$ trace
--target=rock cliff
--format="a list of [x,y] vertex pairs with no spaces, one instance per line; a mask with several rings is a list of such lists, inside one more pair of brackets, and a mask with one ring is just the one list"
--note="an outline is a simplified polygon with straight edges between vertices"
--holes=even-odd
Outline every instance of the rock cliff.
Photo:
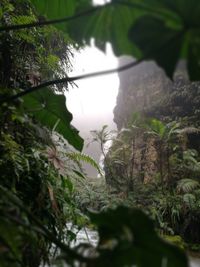
[[[168,79],[163,71],[153,62],[144,62],[138,66],[127,71],[119,74],[120,84],[119,92],[116,106],[114,110],[114,120],[119,131],[123,131],[123,129],[128,127],[133,120],[134,114],[137,113],[142,116],[155,118],[166,123],[174,121],[181,122],[182,127],[198,127],[200,123],[200,83],[191,83],[188,79],[184,62],[180,63],[174,76],[174,81]],[[132,131],[134,132],[127,137],[122,137],[120,132],[117,139],[113,144],[107,156],[105,167],[107,183],[118,191],[130,191],[135,178],[138,179],[144,183],[148,183],[155,179],[156,175],[160,172],[160,164],[162,166],[164,174],[167,167],[167,157],[164,149],[161,156],[159,152],[159,143],[157,138],[147,135],[143,132]],[[189,148],[193,148],[200,152],[200,138],[199,134],[192,131],[186,135],[186,140],[176,140],[181,143],[183,147],[185,145]],[[120,66],[125,64],[133,60],[129,57],[122,57],[119,61]]]

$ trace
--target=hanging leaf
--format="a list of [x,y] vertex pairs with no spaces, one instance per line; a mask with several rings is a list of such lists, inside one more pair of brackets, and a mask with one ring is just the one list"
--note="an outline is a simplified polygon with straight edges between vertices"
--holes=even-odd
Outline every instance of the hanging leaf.
[[[199,26],[200,26],[199,13],[200,15],[200,8],[199,1],[197,0],[175,0],[177,1],[171,0],[164,0],[162,1],[164,5],[164,6],[170,10],[175,13],[181,18],[182,22],[183,25],[187,25],[187,27],[192,28]],[[155,0],[158,2],[160,2],[160,0]]]
[[41,90],[30,94],[29,94],[24,97],[24,106],[28,112],[32,114],[38,121],[52,130],[56,124],[55,132],[56,131],[59,133],[75,148],[80,151],[82,150],[83,146],[83,139],[78,135],[78,131],[70,124],[72,120],[72,114],[67,110],[66,105],[66,100],[64,95],[57,95],[53,93],[49,88],[45,88]]
[[72,0],[31,0],[31,2],[36,8],[39,14],[48,18],[49,19],[56,19],[66,17],[74,14],[76,3],[76,1]]
[[[55,19],[64,18],[73,15],[75,10],[75,1],[71,0],[31,0],[31,1],[36,8],[39,14],[45,17],[50,20]],[[67,28],[66,23],[60,23],[55,26],[60,30],[65,31],[63,32],[67,33]]]
[[74,40],[80,44],[84,45],[85,44],[89,45],[93,37],[96,46],[103,51],[105,51],[107,41],[110,42],[116,55],[129,54],[137,54],[138,56],[139,50],[130,41],[127,37],[128,33],[130,27],[134,21],[142,11],[135,10],[127,6],[120,5],[112,3],[114,4],[105,5],[105,7],[98,10],[98,11],[86,16],[81,17],[69,23],[69,31],[70,35]]
[[181,54],[182,45],[184,36],[182,31],[175,30],[166,26],[162,20],[154,18],[148,16],[144,16],[137,21],[133,26],[129,34],[131,40],[140,48],[142,52],[144,57],[150,60],[155,60],[158,64],[160,66],[164,69],[169,77],[172,78],[175,69],[178,61]]
[[[45,16],[47,19],[51,20],[52,19],[58,19],[72,16],[73,15],[74,15],[76,8],[81,2],[82,4],[83,0],[79,1],[73,0],[31,0],[31,2],[35,7],[39,14],[40,15]],[[58,27],[58,28],[67,32],[67,28],[66,23],[60,23],[55,26]],[[88,0],[84,0],[85,3],[90,1]]]
[[94,266],[100,267],[107,266],[111,266],[110,263],[116,267],[127,267],[131,266],[144,267],[159,267],[163,266],[172,267],[187,267],[188,265],[186,256],[183,251],[176,247],[167,243],[160,238],[158,236],[154,229],[152,221],[140,210],[136,209],[132,209],[125,207],[118,207],[117,209],[104,211],[98,214],[92,214],[90,215],[92,222],[98,227],[100,240],[97,249],[99,256]]

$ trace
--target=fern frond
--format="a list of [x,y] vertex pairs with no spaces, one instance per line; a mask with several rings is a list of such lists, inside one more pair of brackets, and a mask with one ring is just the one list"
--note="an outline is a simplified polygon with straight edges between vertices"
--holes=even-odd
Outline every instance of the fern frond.
[[102,176],[102,171],[99,166],[97,162],[91,157],[88,155],[82,153],[72,152],[70,153],[65,153],[65,156],[69,158],[71,160],[75,162],[84,162],[88,164],[89,164],[96,169],[101,176]]
[[189,193],[185,194],[184,193],[183,200],[187,206],[191,208],[195,207],[196,198],[193,194]]
[[180,179],[182,180],[178,181],[177,188],[178,192],[187,193],[189,193],[196,189],[200,187],[200,183],[198,181],[191,179],[187,179],[188,178],[184,179]]
[[179,130],[179,133],[182,134],[198,134],[200,131],[200,129],[199,129],[195,127],[186,127],[184,128]]

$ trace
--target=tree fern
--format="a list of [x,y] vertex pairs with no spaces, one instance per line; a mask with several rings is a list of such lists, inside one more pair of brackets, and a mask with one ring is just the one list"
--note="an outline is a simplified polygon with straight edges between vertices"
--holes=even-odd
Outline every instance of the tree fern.
[[198,134],[200,131],[200,129],[199,129],[195,127],[189,126],[191,127],[186,127],[182,129],[179,130],[178,133],[183,134]]
[[184,179],[180,179],[182,180],[178,181],[177,188],[178,191],[184,193],[189,193],[198,188],[199,188],[200,184],[198,181],[191,179],[186,178]]
[[195,208],[196,197],[192,194],[190,193],[186,193],[188,194],[184,194],[183,199],[184,203],[189,207],[192,209],[193,208]]

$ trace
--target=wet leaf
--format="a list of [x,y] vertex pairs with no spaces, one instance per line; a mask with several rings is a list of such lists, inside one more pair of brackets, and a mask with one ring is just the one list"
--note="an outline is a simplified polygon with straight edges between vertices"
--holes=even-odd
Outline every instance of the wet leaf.
[[49,88],[45,88],[39,91],[29,94],[23,98],[24,100],[24,106],[28,112],[32,114],[36,119],[44,125],[45,125],[52,130],[56,124],[55,132],[56,131],[59,133],[75,148],[80,151],[82,150],[83,146],[83,139],[78,135],[78,131],[70,124],[73,118],[71,113],[67,110],[66,105],[66,100],[64,95],[60,95],[54,94]]

